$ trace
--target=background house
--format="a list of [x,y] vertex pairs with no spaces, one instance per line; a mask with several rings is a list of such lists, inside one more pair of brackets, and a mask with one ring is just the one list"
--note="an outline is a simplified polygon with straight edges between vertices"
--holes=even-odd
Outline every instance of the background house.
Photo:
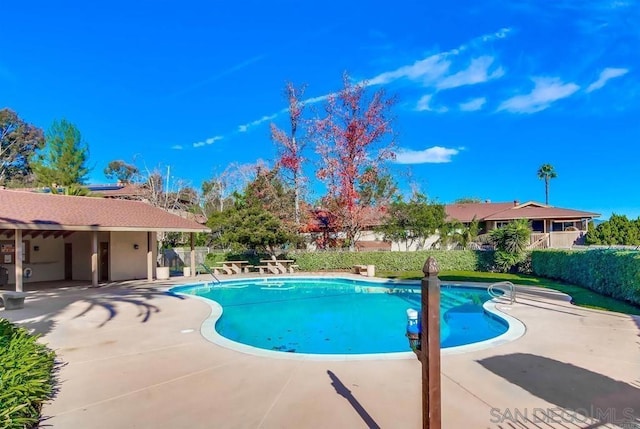
[[530,248],[569,248],[574,245],[583,244],[584,235],[588,230],[589,222],[601,215],[597,213],[554,207],[531,201],[522,204],[517,201],[508,203],[493,203],[487,202],[479,203],[450,204],[445,206],[448,220],[456,220],[467,225],[475,219],[479,224],[481,234],[503,226],[516,219],[527,219],[531,225],[532,231]]
[[[446,221],[452,222],[457,221],[468,227],[475,220],[479,225],[479,234],[486,234],[492,230],[503,226],[517,219],[527,219],[532,229],[529,248],[570,248],[584,243],[584,236],[588,230],[590,222],[601,215],[597,213],[555,207],[532,201],[521,204],[517,201],[509,202],[494,203],[488,202],[449,204],[445,205]],[[381,225],[386,214],[384,209],[368,208],[363,215],[364,230],[360,233],[355,246],[356,250],[410,250],[427,249],[437,244],[440,238],[438,234],[429,237],[422,243],[413,243],[407,248],[404,243],[385,241],[382,234],[376,232],[376,227]],[[330,228],[330,223],[324,225],[314,218],[307,230],[317,233],[323,233],[328,236],[339,236],[339,232]]]

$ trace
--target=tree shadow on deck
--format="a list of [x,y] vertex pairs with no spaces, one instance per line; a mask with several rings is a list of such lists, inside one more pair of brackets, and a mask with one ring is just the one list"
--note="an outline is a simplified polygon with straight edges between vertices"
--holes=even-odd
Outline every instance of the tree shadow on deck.
[[563,408],[571,413],[565,416],[585,416],[589,422],[581,428],[585,429],[601,427],[608,423],[627,424],[633,423],[640,424],[640,389],[635,386],[577,366],[545,357],[526,353],[516,353],[512,354],[490,357],[478,361],[482,366],[511,383],[518,386],[539,398]]
[[184,297],[161,289],[162,286],[134,286],[124,284],[111,284],[96,288],[85,286],[54,288],[47,288],[29,292],[23,309],[7,311],[0,311],[0,317],[5,318],[24,327],[34,334],[45,335],[51,332],[55,327],[58,316],[70,306],[78,307],[77,312],[70,319],[76,319],[89,315],[104,314],[103,320],[96,320],[96,328],[102,327],[114,319],[125,306],[134,306],[137,310],[136,320],[142,323],[148,322],[154,314],[158,313],[162,310],[157,304],[161,298],[174,298],[182,300]]

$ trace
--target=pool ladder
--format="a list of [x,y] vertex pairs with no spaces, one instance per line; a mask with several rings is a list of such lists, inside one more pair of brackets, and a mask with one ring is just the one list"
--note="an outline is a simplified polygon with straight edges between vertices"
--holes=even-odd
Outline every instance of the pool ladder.
[[217,284],[218,284],[222,283],[220,281],[210,269],[210,268],[203,263],[200,264],[200,265],[204,270],[205,271],[211,275]]
[[506,288],[508,292],[509,303],[512,304],[516,301],[516,290],[514,284],[508,281],[501,281],[503,282],[492,283],[487,289],[488,294],[494,298],[505,298],[505,294],[500,294],[493,290],[497,287]]

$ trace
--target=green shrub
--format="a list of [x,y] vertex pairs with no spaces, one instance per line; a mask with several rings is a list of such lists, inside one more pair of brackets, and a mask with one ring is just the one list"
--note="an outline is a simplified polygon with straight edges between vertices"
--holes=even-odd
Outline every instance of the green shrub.
[[226,258],[227,254],[223,252],[218,252],[220,253],[208,253],[205,258],[206,263],[209,265],[214,265],[218,263],[226,260]]
[[608,296],[637,304],[640,304],[640,252],[603,249],[595,250],[572,251],[566,250],[541,250],[532,252],[532,270],[535,275],[560,280],[585,287]]
[[36,341],[36,337],[29,334],[26,329],[17,327],[4,319],[0,319],[0,427],[5,428],[18,429],[36,427],[40,418],[40,410],[43,402],[52,397],[55,380],[54,376],[55,354],[44,346]]
[[442,250],[434,250],[432,251],[392,252],[355,252],[347,251],[317,252],[290,252],[287,257],[295,260],[301,271],[349,270],[355,265],[375,265],[378,270],[390,271],[421,270],[428,256],[434,256],[438,262],[441,270],[478,271],[487,271],[493,264],[493,252],[489,251],[457,250],[448,251]]

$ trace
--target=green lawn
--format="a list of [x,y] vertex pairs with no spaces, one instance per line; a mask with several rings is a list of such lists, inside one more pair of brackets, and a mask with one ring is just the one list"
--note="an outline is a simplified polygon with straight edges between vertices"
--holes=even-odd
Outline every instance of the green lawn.
[[[491,283],[503,281],[509,281],[518,285],[528,285],[558,290],[571,296],[574,304],[582,307],[599,309],[634,315],[640,315],[640,307],[609,297],[579,286],[554,281],[529,275],[516,274],[462,271],[444,271],[439,274],[440,280],[445,281],[468,282],[482,282]],[[414,271],[394,272],[382,271],[377,273],[378,277],[394,278],[412,280],[419,280],[425,276],[421,271]]]

